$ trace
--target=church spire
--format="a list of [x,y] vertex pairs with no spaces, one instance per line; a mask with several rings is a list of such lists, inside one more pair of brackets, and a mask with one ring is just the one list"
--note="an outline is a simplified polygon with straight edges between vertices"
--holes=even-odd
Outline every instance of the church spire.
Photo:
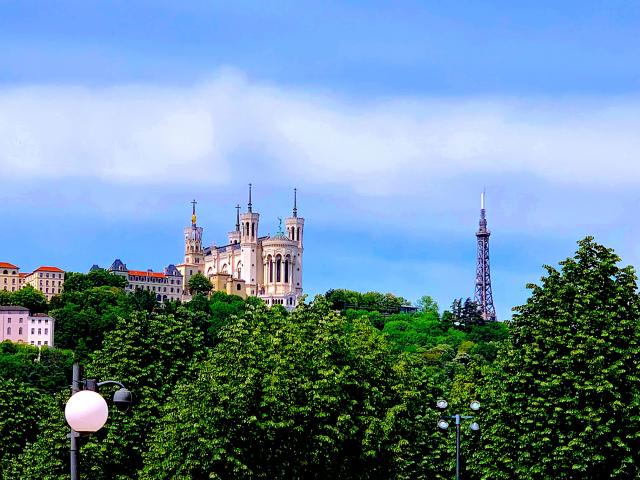
[[240,230],[240,206],[238,203],[235,208],[236,208],[237,213],[236,220],[236,231],[239,232]]
[[296,218],[297,218],[297,188],[294,188],[294,200],[293,213],[293,217]]
[[195,199],[191,202],[192,204],[192,216],[191,220],[192,222],[192,226],[196,226],[196,219],[197,221],[196,212],[196,206],[197,202]]
[[251,213],[252,211],[252,185],[253,184],[249,183],[249,195],[248,208],[248,212]]

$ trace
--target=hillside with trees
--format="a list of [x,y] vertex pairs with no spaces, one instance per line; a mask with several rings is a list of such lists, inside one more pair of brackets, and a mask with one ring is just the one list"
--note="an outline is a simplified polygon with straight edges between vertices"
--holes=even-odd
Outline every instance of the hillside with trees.
[[83,362],[87,376],[120,380],[134,392],[134,403],[127,413],[112,408],[105,428],[82,440],[81,469],[84,477],[98,480],[183,478],[252,479],[328,478],[359,479],[451,479],[454,472],[454,434],[437,429],[436,399],[447,398],[451,412],[467,413],[470,400],[480,400],[482,407],[477,416],[480,432],[463,432],[463,479],[633,479],[639,476],[640,429],[637,411],[640,404],[640,305],[634,269],[622,266],[614,252],[588,238],[580,241],[576,254],[547,271],[524,305],[516,308],[512,322],[483,322],[471,300],[456,299],[448,311],[441,311],[431,297],[420,298],[415,312],[401,311],[409,302],[392,294],[333,290],[302,304],[291,313],[280,306],[269,308],[257,298],[244,299],[211,290],[199,277],[190,287],[195,295],[190,302],[159,305],[146,292],[126,293],[117,279],[107,273],[70,275],[69,289],[41,307],[58,319],[60,348],[52,349],[0,343],[0,479],[68,479],[68,429],[63,416],[73,360]]

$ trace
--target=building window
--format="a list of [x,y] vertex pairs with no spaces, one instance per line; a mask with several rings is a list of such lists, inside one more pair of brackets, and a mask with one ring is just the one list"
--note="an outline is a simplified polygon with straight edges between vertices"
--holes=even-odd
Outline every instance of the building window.
[[22,335],[23,333],[23,328],[21,327],[19,327],[19,335]]
[[8,327],[7,330],[7,335],[11,335],[11,327]]
[[37,341],[37,343],[40,347],[41,344],[41,341]]
[[48,341],[44,341],[44,345],[48,345]]
[[31,328],[31,334],[34,334],[35,333],[35,329],[33,328]]
[[237,290],[240,291],[241,289],[241,285],[239,284],[237,284]]
[[11,318],[8,318],[8,319],[7,323],[11,323]]
[[29,342],[32,344],[30,345],[34,345],[35,342],[33,341]]
[[48,335],[48,328],[45,328],[45,332],[44,330],[45,335]]
[[19,323],[23,323],[23,318],[19,318]]
[[42,329],[40,328],[38,328],[38,335],[41,335],[42,333]]

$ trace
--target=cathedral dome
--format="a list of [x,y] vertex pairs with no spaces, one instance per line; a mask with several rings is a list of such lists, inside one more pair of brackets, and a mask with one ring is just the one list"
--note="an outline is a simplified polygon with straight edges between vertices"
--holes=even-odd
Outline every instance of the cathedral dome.
[[267,239],[270,240],[288,241],[292,241],[291,240],[284,232],[280,231],[273,236],[271,236]]

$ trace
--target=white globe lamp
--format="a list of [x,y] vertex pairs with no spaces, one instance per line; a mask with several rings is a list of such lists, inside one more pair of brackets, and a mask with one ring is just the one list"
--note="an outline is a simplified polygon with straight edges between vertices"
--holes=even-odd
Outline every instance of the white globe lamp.
[[104,398],[98,392],[87,390],[82,390],[72,395],[68,401],[65,408],[65,417],[71,428],[77,432],[84,433],[92,433],[97,431],[104,426],[108,417],[108,406]]

